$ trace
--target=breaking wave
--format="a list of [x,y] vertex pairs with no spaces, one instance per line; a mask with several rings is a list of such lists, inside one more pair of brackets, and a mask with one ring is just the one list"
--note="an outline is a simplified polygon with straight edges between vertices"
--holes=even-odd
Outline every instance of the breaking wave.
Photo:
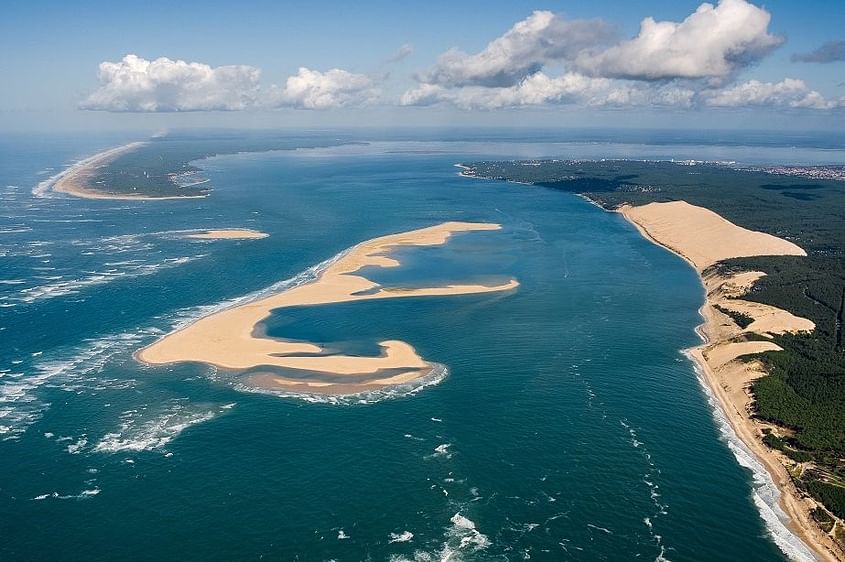
[[104,285],[116,280],[140,277],[153,274],[161,270],[179,266],[193,261],[201,256],[185,256],[181,257],[168,258],[158,263],[138,263],[130,264],[124,261],[122,269],[116,267],[103,270],[88,272],[88,276],[67,280],[57,280],[43,285],[22,289],[17,296],[18,301],[27,304],[43,300],[80,293],[84,289],[95,286]]
[[[632,447],[638,450],[647,464],[649,470],[642,476],[642,481],[649,490],[649,496],[655,510],[653,514],[643,518],[643,522],[649,532],[651,539],[659,550],[654,562],[668,562],[666,555],[667,549],[662,536],[654,530],[654,520],[668,513],[668,507],[663,501],[657,480],[660,475],[660,470],[655,464],[650,453],[634,428],[625,419],[621,419],[620,424],[627,432]],[[611,532],[606,529],[589,524],[588,526],[602,531]]]
[[[484,551],[491,545],[490,539],[476,527],[476,523],[458,510],[449,520],[449,524],[444,530],[443,543],[436,552],[427,552],[419,549],[413,553],[412,558],[399,555],[391,556],[389,560],[393,562],[461,562],[468,556],[472,558]],[[413,538],[413,534],[407,531],[401,535],[392,534],[390,543],[406,541],[394,540],[394,537],[406,537],[407,542]]]
[[134,385],[135,379],[105,378],[98,376],[107,364],[117,356],[126,355],[140,343],[150,333],[125,333],[87,340],[68,357],[64,358],[45,357],[40,352],[35,354],[36,360],[32,367],[32,373],[16,372],[5,373],[0,382],[0,434],[3,440],[18,439],[28,428],[39,420],[50,405],[40,394],[40,389],[45,386],[73,392],[99,391],[107,389],[123,390]]
[[49,499],[68,500],[85,500],[97,495],[101,492],[101,488],[95,487],[95,488],[83,490],[77,494],[62,494],[56,491],[49,493],[39,495],[31,498],[31,501],[41,501]]
[[191,404],[185,399],[173,400],[163,411],[157,412],[151,420],[146,407],[128,410],[122,413],[120,426],[117,431],[106,433],[92,450],[102,453],[135,452],[161,450],[187,428],[209,420],[219,414],[222,409],[218,406],[203,407]]
[[705,392],[722,439],[726,442],[738,463],[752,473],[752,498],[770,535],[779,548],[791,559],[802,562],[811,562],[817,559],[803,541],[788,528],[791,519],[780,507],[780,492],[769,473],[752,452],[735,433],[715,395],[705,379],[699,364],[690,357],[700,384]]

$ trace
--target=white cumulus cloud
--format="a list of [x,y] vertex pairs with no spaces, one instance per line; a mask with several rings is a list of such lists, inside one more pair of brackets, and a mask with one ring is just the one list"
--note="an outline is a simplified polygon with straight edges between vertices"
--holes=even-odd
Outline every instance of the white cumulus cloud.
[[378,99],[380,92],[372,79],[365,75],[352,73],[339,69],[331,69],[325,72],[300,67],[297,74],[288,77],[284,88],[273,88],[269,102],[270,106],[289,107],[304,109],[327,109],[343,107],[365,105]]
[[[731,83],[740,71],[756,62],[782,43],[783,39],[769,32],[770,12],[743,0],[719,0],[718,4],[704,3],[682,21],[658,21],[650,17],[644,19],[636,37],[622,41],[615,39],[611,26],[600,20],[568,20],[550,11],[536,11],[487,44],[481,51],[471,55],[456,49],[443,53],[432,68],[416,76],[417,86],[406,91],[399,100],[402,105],[429,105],[446,102],[464,108],[488,108],[570,103],[581,103],[592,106],[654,106],[687,108],[700,107],[704,99],[715,100],[721,90],[713,90]],[[804,107],[820,107],[824,104],[808,92],[808,99],[793,102]],[[558,77],[549,77],[548,66],[564,68]]]
[[787,78],[780,82],[775,83],[751,80],[733,87],[713,92],[703,96],[705,105],[720,107],[764,106],[813,109],[830,109],[845,107],[845,99],[827,99],[818,92],[811,89],[802,80]]
[[539,71],[546,63],[572,58],[584,48],[594,46],[608,40],[612,35],[610,26],[601,20],[568,20],[549,11],[535,11],[527,18],[518,22],[507,32],[492,41],[479,53],[471,55],[456,49],[449,50],[440,56],[435,66],[419,76],[419,82],[451,87],[462,86],[508,87],[519,83],[522,79]]
[[689,88],[670,85],[660,85],[632,83],[620,83],[613,81],[613,86],[603,94],[592,98],[590,104],[596,106],[618,107],[639,106],[690,108],[694,107],[697,102],[697,92]]
[[252,66],[234,65],[214,67],[201,63],[173,60],[163,57],[150,61],[129,53],[119,62],[102,62],[99,66],[100,87],[79,104],[82,109],[124,112],[227,111],[242,110],[254,104],[259,94],[260,70]]
[[604,92],[609,86],[609,80],[589,77],[575,73],[569,73],[553,78],[542,72],[535,72],[514,86],[498,88],[489,88],[481,86],[471,86],[459,88],[446,88],[442,86],[430,84],[422,84],[417,88],[408,91],[403,95],[400,103],[404,105],[430,105],[442,102],[447,102],[465,109],[494,109],[506,107],[540,106],[553,104],[588,103],[591,98]]
[[638,36],[602,51],[582,53],[575,62],[582,71],[599,76],[640,80],[653,80],[678,78],[691,79],[709,78],[724,79],[736,71],[760,59],[782,43],[783,39],[767,32],[771,16],[767,11],[743,0],[722,0],[715,6],[709,3],[702,3],[696,11],[681,22],[657,21],[650,17],[643,19]]

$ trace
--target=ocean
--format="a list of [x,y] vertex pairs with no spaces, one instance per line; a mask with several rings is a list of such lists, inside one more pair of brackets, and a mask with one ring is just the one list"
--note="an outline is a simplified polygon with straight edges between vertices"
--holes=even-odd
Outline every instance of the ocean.
[[[196,162],[214,189],[210,198],[179,201],[82,200],[49,192],[49,178],[79,159],[141,137],[126,134],[8,135],[0,139],[0,559],[24,559],[521,560],[761,560],[806,559],[808,552],[782,525],[771,483],[729,430],[682,350],[697,344],[703,289],[694,271],[678,257],[646,241],[623,219],[571,194],[536,187],[459,177],[456,162],[498,158],[628,158],[734,160],[746,163],[845,163],[844,148],[804,139],[760,140],[641,139],[498,137],[492,133],[459,136],[430,134],[360,138],[371,144],[217,156]],[[244,385],[240,378],[196,363],[151,368],[134,361],[133,352],[174,329],[215,310],[314,278],[316,266],[366,239],[454,220],[501,223],[503,230],[460,234],[443,247],[407,248],[398,253],[404,267],[372,272],[373,281],[401,286],[519,279],[519,289],[507,293],[397,299],[287,309],[267,320],[267,334],[328,344],[347,353],[375,354],[377,340],[401,339],[444,368],[420,385],[344,397],[269,394]],[[208,228],[253,228],[271,235],[262,240],[190,240],[181,232]]]

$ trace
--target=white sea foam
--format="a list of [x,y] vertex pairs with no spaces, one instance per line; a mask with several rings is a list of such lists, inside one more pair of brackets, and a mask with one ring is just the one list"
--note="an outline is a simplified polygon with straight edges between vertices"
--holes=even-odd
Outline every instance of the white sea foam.
[[183,257],[168,258],[156,263],[139,263],[126,266],[121,270],[115,269],[87,272],[88,276],[65,280],[60,279],[53,282],[20,290],[17,296],[17,300],[27,304],[39,301],[70,295],[78,294],[84,289],[107,284],[120,279],[135,278],[154,274],[160,270],[179,266],[195,260],[203,256],[181,256]]
[[[393,555],[388,559],[393,562],[461,562],[469,555],[473,560],[477,554],[487,549],[491,544],[490,539],[478,530],[474,522],[459,511],[450,518],[450,525],[445,526],[443,543],[437,551],[431,552],[420,550],[414,551],[412,559],[399,555]],[[410,536],[408,540],[413,539],[413,534],[406,531]],[[392,540],[389,542],[405,542]]]
[[705,392],[722,439],[726,442],[739,464],[750,471],[752,475],[752,497],[770,535],[779,548],[791,559],[800,562],[818,560],[806,544],[788,528],[791,520],[780,506],[780,492],[768,471],[736,434],[729,422],[721,406],[704,377],[697,362],[692,360],[698,380]]
[[[663,537],[654,530],[654,520],[668,513],[668,505],[663,503],[657,480],[660,475],[660,470],[655,464],[650,453],[636,431],[626,420],[622,419],[619,424],[626,429],[631,446],[639,451],[648,466],[647,471],[642,477],[642,482],[646,485],[649,492],[649,497],[655,509],[652,515],[644,518],[643,521],[649,532],[653,541],[658,549],[656,561],[668,561],[665,557],[667,548],[663,541]],[[608,530],[592,525],[587,526],[606,531]]]
[[587,527],[593,529],[603,532],[607,534],[613,534],[613,532],[607,528],[596,525],[589,523],[587,523]]
[[152,419],[146,408],[139,410],[128,410],[121,414],[121,422],[118,430],[104,435],[94,448],[95,452],[107,453],[148,451],[161,450],[187,428],[214,418],[220,411],[220,407],[192,405],[183,399],[173,401],[162,411],[154,413]]
[[459,512],[451,517],[452,526],[447,532],[448,539],[458,539],[457,549],[460,550],[468,549],[472,551],[476,551],[485,549],[490,546],[490,541],[487,536],[478,531],[474,522]]
[[99,494],[102,490],[96,486],[95,488],[83,490],[77,494],[62,494],[58,492],[53,492],[39,495],[31,498],[31,501],[40,501],[48,499],[70,500],[72,499],[81,500],[88,499]]
[[0,380],[0,422],[7,430],[0,432],[3,440],[18,439],[29,427],[40,419],[50,404],[39,396],[39,390],[43,385],[75,392],[99,391],[107,389],[123,389],[131,387],[136,382],[132,379],[104,378],[99,376],[104,367],[117,356],[126,355],[140,343],[146,334],[137,333],[112,335],[93,340],[87,340],[79,346],[72,348],[69,357],[59,358],[66,350],[59,350],[45,357],[41,351],[31,354],[36,360],[30,373],[9,373]]
[[82,450],[87,444],[88,440],[83,436],[74,443],[67,446],[68,453],[73,454],[79,454]]
[[390,533],[389,538],[389,543],[400,543],[409,542],[413,539],[414,535],[412,532],[406,530],[400,533]]
[[451,458],[452,454],[448,449],[453,445],[449,443],[445,443],[439,445],[434,448],[434,453],[430,457],[436,458],[440,458],[440,457],[448,459]]

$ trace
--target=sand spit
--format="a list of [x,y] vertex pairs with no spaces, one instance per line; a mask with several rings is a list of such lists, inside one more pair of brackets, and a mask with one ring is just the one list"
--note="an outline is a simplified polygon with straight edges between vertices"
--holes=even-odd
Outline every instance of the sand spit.
[[92,186],[90,182],[95,175],[98,169],[110,163],[122,155],[144,146],[146,142],[141,141],[128,144],[101,152],[80,161],[56,176],[52,187],[53,191],[63,193],[77,197],[89,199],[126,200],[166,200],[192,198],[201,198],[206,196],[166,196],[158,197],[139,194],[118,194],[101,191]]
[[190,231],[185,234],[185,238],[206,240],[229,239],[239,240],[244,239],[261,239],[270,236],[266,233],[251,229],[239,229],[220,229],[197,231]]
[[[753,419],[751,385],[754,380],[766,375],[761,362],[754,359],[753,354],[782,350],[774,342],[749,339],[752,334],[770,338],[775,334],[813,330],[815,326],[812,321],[771,306],[740,299],[765,273],[751,271],[722,276],[708,267],[728,258],[770,255],[807,255],[802,249],[793,243],[768,234],[749,230],[735,225],[710,210],[681,201],[666,203],[653,203],[638,207],[624,206],[618,210],[647,238],[686,259],[700,275],[707,295],[700,312],[705,321],[698,329],[705,343],[686,352],[695,360],[736,434],[764,465],[780,491],[780,505],[791,521],[790,528],[823,561],[843,561],[845,557],[830,537],[816,525],[809,512],[817,505],[794,486],[788,471],[796,464],[785,456],[762,444],[763,430],[772,427]],[[744,329],[720,309],[743,314],[752,320]]]
[[[439,225],[373,239],[354,246],[327,267],[317,279],[259,300],[213,314],[168,335],[136,353],[137,360],[154,365],[182,362],[200,362],[231,370],[256,372],[249,382],[267,389],[302,389],[339,394],[359,392],[361,388],[376,389],[391,385],[406,384],[424,376],[432,370],[432,365],[419,356],[412,346],[402,341],[390,340],[379,342],[382,352],[380,356],[354,356],[328,353],[315,343],[267,338],[260,333],[260,324],[275,310],[287,307],[406,297],[457,295],[504,291],[519,286],[516,280],[494,286],[472,284],[396,290],[391,290],[355,273],[365,267],[396,267],[401,264],[388,254],[397,247],[443,245],[454,233],[500,229],[500,224],[449,222]],[[293,369],[307,376],[299,377],[260,372],[261,368]]]

